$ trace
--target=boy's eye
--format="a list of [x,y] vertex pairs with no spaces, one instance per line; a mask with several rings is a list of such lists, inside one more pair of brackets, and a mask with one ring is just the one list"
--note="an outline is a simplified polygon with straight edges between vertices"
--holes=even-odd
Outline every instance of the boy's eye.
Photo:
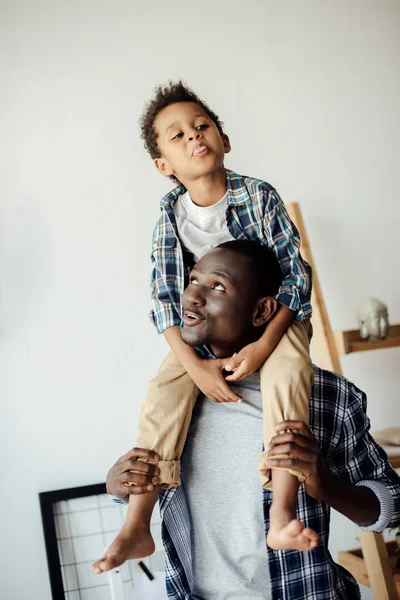
[[198,281],[195,277],[191,277],[190,279],[190,283],[194,285],[198,285]]
[[181,133],[183,132],[180,132],[176,134],[172,139],[172,140],[179,139],[181,138],[183,134]]
[[214,289],[218,291],[226,291],[226,289],[224,285],[218,282],[216,282],[215,284],[214,282],[213,289]]
[[197,126],[196,129],[201,131],[206,129],[210,126],[207,124],[201,124]]

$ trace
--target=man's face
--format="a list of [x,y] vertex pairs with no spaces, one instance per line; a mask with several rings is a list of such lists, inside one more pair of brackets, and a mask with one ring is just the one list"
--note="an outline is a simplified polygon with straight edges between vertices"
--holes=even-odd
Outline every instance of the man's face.
[[184,292],[182,298],[183,320],[184,324],[181,333],[181,337],[187,344],[195,346],[206,344],[211,346],[216,356],[225,357],[230,355],[248,343],[254,335],[255,327],[253,319],[257,304],[256,294],[253,289],[254,283],[250,274],[249,259],[229,249],[217,248],[204,256],[195,266],[191,272],[188,286]]
[[189,102],[179,102],[171,105],[162,110],[157,116],[154,122],[154,126],[158,135],[157,142],[162,158],[155,159],[156,166],[163,175],[173,175],[184,184],[203,176],[217,171],[223,167],[225,153],[230,152],[230,144],[226,135],[221,136],[216,125],[198,104]]

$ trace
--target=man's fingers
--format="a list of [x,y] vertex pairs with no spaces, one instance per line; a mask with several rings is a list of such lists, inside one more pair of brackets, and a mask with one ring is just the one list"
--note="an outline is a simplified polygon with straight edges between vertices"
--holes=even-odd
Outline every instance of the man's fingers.
[[319,447],[317,443],[314,439],[306,437],[300,434],[290,431],[288,432],[279,434],[273,437],[270,441],[270,447],[277,447],[281,448],[283,444],[284,445],[288,443],[292,443],[292,444],[307,448],[312,448]]
[[301,460],[291,458],[287,458],[271,459],[269,458],[265,460],[265,464],[267,468],[276,468],[293,469],[302,473],[307,476],[311,473],[311,466],[309,462]]
[[278,431],[287,430],[285,429],[295,430],[299,431],[303,436],[314,440],[315,438],[310,430],[306,424],[303,421],[287,420],[278,424],[275,428]]
[[117,463],[121,463],[131,459],[142,458],[153,461],[157,461],[160,460],[159,455],[155,452],[151,450],[139,448],[134,447],[130,450],[124,455],[118,459]]
[[148,474],[149,475],[158,475],[160,471],[157,465],[136,460],[132,459],[127,461],[121,465],[119,471],[122,473],[133,471],[136,471]]
[[297,445],[296,443],[287,443],[272,447],[268,452],[268,459],[273,459],[275,454],[279,455],[284,454],[290,455],[298,460],[307,461],[305,462],[311,463],[315,454],[313,451],[306,447]]
[[157,477],[145,474],[141,474],[133,472],[124,472],[121,477],[121,481],[125,484],[144,485],[148,485],[156,482]]
[[126,488],[126,491],[127,495],[138,495],[148,493],[154,490],[154,485],[150,484],[146,486],[130,486]]

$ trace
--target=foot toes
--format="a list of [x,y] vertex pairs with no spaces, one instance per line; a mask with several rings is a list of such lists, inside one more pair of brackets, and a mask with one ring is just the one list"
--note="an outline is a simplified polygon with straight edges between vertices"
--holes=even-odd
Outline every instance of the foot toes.
[[291,536],[297,536],[301,533],[303,532],[303,527],[302,523],[298,520],[291,520],[285,528],[287,533]]

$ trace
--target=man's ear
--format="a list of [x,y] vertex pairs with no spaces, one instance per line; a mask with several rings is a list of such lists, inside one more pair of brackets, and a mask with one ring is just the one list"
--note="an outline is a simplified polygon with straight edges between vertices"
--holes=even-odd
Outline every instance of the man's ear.
[[162,157],[154,159],[154,163],[159,172],[163,175],[166,176],[174,175],[174,171],[173,170],[166,159]]
[[266,324],[269,320],[270,321],[275,314],[278,308],[277,300],[273,297],[264,297],[258,301],[258,302],[253,318],[253,324],[256,328]]
[[226,134],[222,134],[222,138],[225,154],[229,153],[231,150],[231,146],[229,138]]

